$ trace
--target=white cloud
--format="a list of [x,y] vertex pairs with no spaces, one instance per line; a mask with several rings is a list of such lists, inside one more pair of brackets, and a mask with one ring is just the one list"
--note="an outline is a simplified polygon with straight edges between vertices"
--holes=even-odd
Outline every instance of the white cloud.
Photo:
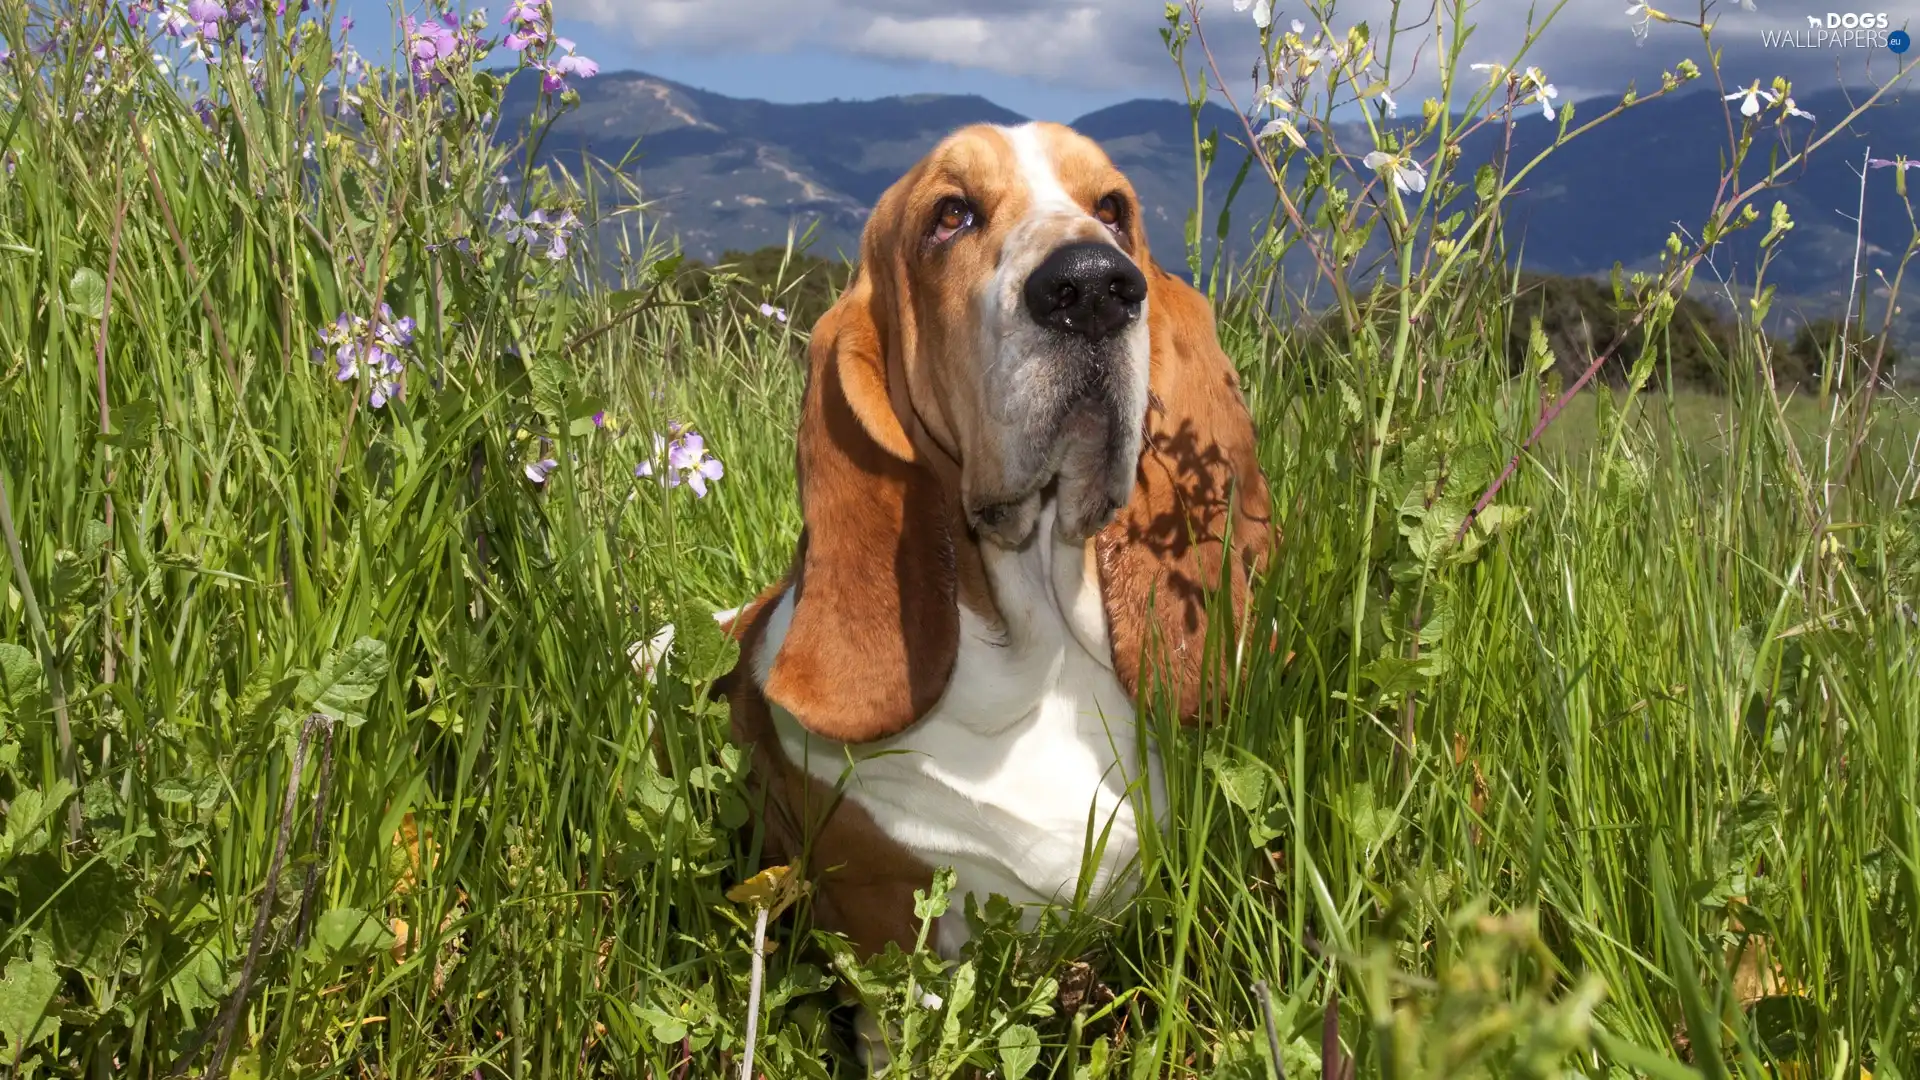
[[940,15],[920,18],[883,14],[874,18],[849,45],[853,51],[883,59],[933,62],[1107,90],[1100,77],[1116,75],[1098,62],[1114,52],[1113,43],[1106,40],[1103,26],[1113,22],[1094,6],[1080,5],[1061,10],[1002,15]]
[[1138,25],[1139,4],[1118,0],[980,0],[961,4],[916,0],[565,0],[555,8],[563,18],[576,18],[631,35],[635,43],[651,47],[679,46],[730,51],[778,51],[799,46],[833,49],[880,59],[934,62],[1070,82],[1091,74],[1083,65],[1112,48],[1109,30],[1129,31]]
[[[1161,0],[561,0],[559,14],[603,26],[641,46],[736,54],[777,52],[801,47],[884,61],[947,65],[1119,96],[1177,96],[1180,84],[1157,31],[1164,25]],[[1622,0],[1576,0],[1565,5],[1522,63],[1539,65],[1562,90],[1563,100],[1622,93],[1631,81],[1645,94],[1683,57],[1706,60],[1696,30],[1655,24],[1650,41],[1636,46]],[[1715,11],[1727,78],[1734,83],[1786,74],[1804,91],[1861,80],[1871,59],[1882,76],[1892,69],[1884,50],[1767,50],[1760,48],[1760,28],[1790,27],[1804,18],[1787,0],[1761,0],[1758,14],[1724,2]],[[1245,106],[1257,36],[1251,17],[1221,0],[1202,6],[1207,41],[1238,102]],[[1398,13],[1404,34],[1395,54],[1394,91],[1403,103],[1417,101],[1436,88],[1438,60],[1432,12],[1404,4]],[[1551,10],[1530,0],[1481,0],[1470,9],[1475,26],[1464,60],[1510,62],[1526,39],[1528,13]],[[1391,0],[1346,0],[1335,17],[1340,29],[1367,20],[1378,43],[1394,11]],[[1274,26],[1308,16],[1303,2],[1275,4]],[[1196,76],[1207,60],[1195,43],[1187,59]]]

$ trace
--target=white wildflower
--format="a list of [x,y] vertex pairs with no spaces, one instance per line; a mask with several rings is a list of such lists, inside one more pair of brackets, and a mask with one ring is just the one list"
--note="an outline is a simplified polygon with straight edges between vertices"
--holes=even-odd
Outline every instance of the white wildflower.
[[1305,140],[1295,126],[1289,121],[1285,119],[1272,119],[1257,134],[1262,141],[1276,136],[1282,136],[1297,147],[1302,149],[1306,148]]
[[1742,116],[1751,117],[1758,115],[1764,105],[1771,105],[1778,99],[1770,92],[1759,88],[1758,79],[1750,87],[1724,96],[1724,100],[1742,99],[1741,112]]
[[1363,163],[1366,167],[1385,173],[1402,194],[1417,194],[1424,191],[1427,179],[1423,166],[1409,156],[1376,150],[1363,157]]

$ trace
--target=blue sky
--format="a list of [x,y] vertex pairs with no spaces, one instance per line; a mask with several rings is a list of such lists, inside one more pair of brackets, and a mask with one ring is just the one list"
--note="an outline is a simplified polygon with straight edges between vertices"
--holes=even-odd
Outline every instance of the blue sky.
[[[1180,80],[1158,37],[1163,0],[553,0],[560,30],[606,70],[634,69],[731,96],[793,102],[917,93],[975,93],[1028,116],[1065,121],[1131,97],[1179,97]],[[1830,8],[1884,10],[1892,26],[1920,23],[1920,0],[1753,0],[1759,10],[1748,12],[1729,0],[1711,0],[1727,81],[1740,85],[1785,74],[1803,98],[1816,90],[1888,76],[1899,59],[1883,48],[1785,49],[1762,47],[1762,31],[1803,28]],[[1542,66],[1565,100],[1620,93],[1631,81],[1646,92],[1683,57],[1704,60],[1697,30],[1657,24],[1646,42],[1635,42],[1625,11],[1628,0],[1568,0],[1524,61]],[[1467,59],[1511,61],[1522,40],[1532,0],[1476,0]],[[1202,12],[1215,55],[1231,78],[1250,70],[1256,38],[1249,12],[1233,10],[1234,0],[1204,0]],[[370,56],[388,55],[394,39],[388,0],[340,0],[356,18],[355,45]],[[1396,60],[1396,97],[1407,103],[1433,89],[1430,28],[1422,24],[1405,40],[1423,46],[1420,64]],[[1340,0],[1339,26],[1367,18],[1379,42],[1392,0]],[[1274,0],[1274,19],[1281,24],[1304,13],[1304,4]],[[1659,0],[1655,6],[1697,14],[1700,0]],[[1402,26],[1424,20],[1421,4],[1402,4]],[[490,16],[504,15],[505,0],[491,0]]]
[[[913,93],[973,93],[1031,117],[1065,121],[1110,104],[1140,96],[1175,96],[1178,91],[1177,79],[1167,85],[1134,88],[1090,87],[1056,79],[1025,78],[983,68],[863,56],[825,44],[805,41],[789,48],[740,47],[704,40],[648,48],[635,33],[568,13],[580,0],[555,0],[558,32],[576,41],[580,52],[597,60],[606,71],[633,69],[722,94],[781,102],[808,102],[833,98],[862,99]],[[395,40],[389,0],[340,0],[339,11],[353,16],[356,25],[351,35],[355,47],[370,58],[389,55]],[[495,19],[505,14],[505,0],[496,0],[485,8]],[[719,7],[729,0],[710,0]]]

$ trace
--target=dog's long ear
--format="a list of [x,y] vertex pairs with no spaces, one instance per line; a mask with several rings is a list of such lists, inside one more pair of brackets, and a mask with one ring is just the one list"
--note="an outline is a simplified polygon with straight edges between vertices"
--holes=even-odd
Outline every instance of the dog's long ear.
[[942,482],[916,452],[891,403],[881,317],[891,307],[875,296],[869,262],[843,297],[814,328],[798,440],[797,464],[803,527],[792,575],[793,613],[765,684],[766,696],[818,736],[854,743],[887,737],[910,727],[936,703],[947,686],[957,653],[959,628],[953,543]]
[[[1143,673],[1170,692],[1184,721],[1196,721],[1200,712],[1208,597],[1226,578],[1236,630],[1245,626],[1250,573],[1263,568],[1275,542],[1270,495],[1258,462],[1251,420],[1234,367],[1218,343],[1210,304],[1200,292],[1154,265],[1149,265],[1150,396],[1136,481],[1128,506],[1095,539],[1105,607],[1113,640],[1115,671],[1129,693],[1140,694]],[[1224,661],[1210,683],[1223,688]],[[1230,647],[1219,652],[1222,661],[1233,654]]]

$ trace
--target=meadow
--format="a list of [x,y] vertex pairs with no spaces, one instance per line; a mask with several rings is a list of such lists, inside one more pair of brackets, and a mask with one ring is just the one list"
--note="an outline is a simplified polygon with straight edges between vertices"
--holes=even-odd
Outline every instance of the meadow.
[[[1182,732],[1148,699],[1168,760],[1172,825],[1146,845],[1143,895],[1118,914],[1067,913],[1024,935],[1001,903],[973,908],[978,938],[960,963],[893,953],[862,966],[809,928],[805,898],[771,916],[764,982],[752,1011],[754,815],[711,683],[734,655],[712,618],[783,574],[799,524],[791,454],[807,327],[781,310],[805,282],[720,275],[689,291],[639,189],[535,159],[539,129],[494,137],[505,79],[543,82],[547,116],[590,74],[527,1],[501,23],[421,16],[410,71],[378,71],[342,50],[333,11],[147,4],[47,8],[0,0],[0,521],[8,550],[0,627],[0,1056],[18,1077],[735,1077],[753,1016],[756,1076],[853,1076],[830,991],[845,984],[896,1024],[910,1075],[1024,1077],[1920,1077],[1920,461],[1914,408],[1844,341],[1814,390],[1776,390],[1755,331],[1724,357],[1725,395],[1655,392],[1668,316],[1701,251],[1677,237],[1660,272],[1621,276],[1615,297],[1646,329],[1620,386],[1557,385],[1544,344],[1516,371],[1499,349],[1514,303],[1499,174],[1394,184],[1475,116],[1535,124],[1544,81],[1460,71],[1453,105],[1388,120],[1347,23],[1266,34],[1269,68],[1302,128],[1335,87],[1359,87],[1385,160],[1300,146],[1276,127],[1262,145],[1343,165],[1257,202],[1274,242],[1244,266],[1204,262],[1214,206],[1163,264],[1200,273],[1246,383],[1285,540],[1262,581],[1246,681],[1215,690],[1206,724]],[[1748,183],[1792,166],[1746,161],[1760,121],[1729,113],[1731,183],[1702,235],[1791,230]],[[1321,302],[1351,329],[1336,351],[1266,305],[1288,244],[1332,268]],[[1169,8],[1169,60],[1208,78],[1192,9]],[[1368,285],[1343,256],[1384,235],[1391,256]],[[1257,31],[1223,4],[1197,24],[1214,35]],[[1718,76],[1679,69],[1663,93]],[[925,917],[951,901],[930,882]]]

